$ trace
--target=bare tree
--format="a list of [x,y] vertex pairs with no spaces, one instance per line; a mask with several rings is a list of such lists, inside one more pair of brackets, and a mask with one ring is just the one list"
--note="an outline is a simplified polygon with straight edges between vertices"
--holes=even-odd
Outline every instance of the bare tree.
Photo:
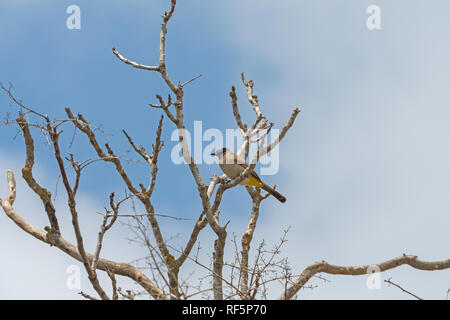
[[[162,114],[156,129],[156,138],[150,153],[142,146],[138,146],[130,135],[123,129],[124,134],[132,149],[148,165],[149,179],[147,185],[133,181],[122,163],[127,160],[117,154],[108,142],[104,146],[99,143],[95,127],[81,114],[75,115],[69,107],[65,109],[67,119],[55,120],[23,104],[13,94],[11,88],[0,87],[18,108],[18,117],[14,120],[7,119],[4,124],[18,125],[24,139],[26,155],[22,176],[32,191],[38,195],[49,220],[49,225],[42,230],[25,221],[13,207],[17,190],[13,171],[7,171],[8,195],[0,203],[7,216],[23,230],[39,240],[57,248],[82,263],[93,287],[99,298],[110,299],[97,277],[98,270],[106,272],[111,280],[113,289],[111,299],[134,299],[137,293],[117,288],[116,275],[127,277],[135,281],[152,299],[185,299],[200,295],[217,299],[247,299],[268,298],[267,287],[270,283],[279,282],[283,288],[278,299],[294,299],[301,289],[312,288],[306,284],[314,277],[327,281],[320,273],[346,275],[366,275],[371,267],[376,266],[381,272],[406,264],[420,270],[441,270],[450,268],[450,259],[432,262],[422,261],[415,256],[405,255],[373,265],[349,266],[336,266],[323,261],[312,264],[298,274],[292,273],[288,259],[279,257],[282,245],[286,242],[287,230],[273,249],[267,249],[264,241],[258,245],[251,264],[250,251],[262,203],[270,194],[262,194],[258,188],[246,187],[252,203],[248,226],[238,241],[236,235],[231,241],[234,245],[234,260],[230,262],[225,261],[225,249],[228,238],[227,227],[230,222],[220,223],[220,209],[224,193],[249,177],[261,157],[270,152],[284,139],[300,112],[299,107],[293,110],[277,137],[269,143],[266,139],[273,126],[263,114],[257,96],[254,92],[254,83],[241,74],[242,82],[256,119],[250,125],[244,122],[239,111],[236,90],[233,85],[230,94],[232,111],[238,128],[244,139],[237,153],[247,159],[251,144],[257,145],[257,151],[246,170],[238,177],[229,181],[225,175],[214,175],[208,184],[202,179],[199,169],[188,148],[184,118],[184,89],[190,83],[201,76],[176,84],[169,75],[166,65],[166,45],[167,26],[175,11],[176,0],[171,0],[170,9],[162,16],[159,51],[159,64],[152,66],[144,65],[126,58],[113,47],[112,52],[119,60],[133,67],[158,73],[171,91],[166,100],[157,93],[156,98],[159,104],[151,104],[151,108],[162,109]],[[182,149],[182,154],[194,179],[202,209],[183,248],[179,249],[172,247],[160,227],[161,215],[157,213],[152,198],[157,182],[158,158],[164,144],[161,138],[163,128],[164,114],[176,128]],[[95,252],[91,254],[86,251],[78,217],[77,194],[83,169],[95,162],[109,163],[122,180],[127,190],[125,197],[117,201],[114,192],[110,194],[98,235]],[[55,209],[50,192],[36,180],[33,171],[35,156],[32,128],[41,131],[49,142],[67,196],[69,209],[76,238],[76,244],[72,244],[63,238],[58,222],[59,216]],[[120,216],[129,217],[135,222],[129,225],[135,233],[136,239],[149,249],[145,260],[149,266],[148,275],[132,264],[111,261],[100,256],[105,233],[110,230]],[[72,154],[64,155],[59,140],[62,126],[71,126],[85,135],[96,156],[96,159],[79,160]],[[199,234],[208,225],[215,233],[214,247],[210,263],[201,260],[195,250]],[[186,261],[191,261],[208,275],[192,283],[180,277],[180,270]],[[120,214],[120,205],[125,201],[137,200],[145,209],[145,214]],[[83,292],[83,297],[90,299],[98,298]],[[205,284],[205,279],[211,279],[212,286]],[[187,293],[192,288],[197,289],[192,293]]]

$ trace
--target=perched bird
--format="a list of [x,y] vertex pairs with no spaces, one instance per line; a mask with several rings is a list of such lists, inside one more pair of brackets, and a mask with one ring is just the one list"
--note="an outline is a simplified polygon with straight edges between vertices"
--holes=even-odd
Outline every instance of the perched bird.
[[[219,159],[219,164],[224,173],[231,179],[237,178],[248,166],[245,160],[234,153],[230,150],[226,148],[216,150],[218,151],[211,153],[212,156],[217,156]],[[274,189],[268,185],[263,182],[259,177],[254,170],[252,170],[249,177],[243,180],[240,184],[242,185],[259,187],[268,192],[278,200],[283,203],[286,201],[286,198]]]

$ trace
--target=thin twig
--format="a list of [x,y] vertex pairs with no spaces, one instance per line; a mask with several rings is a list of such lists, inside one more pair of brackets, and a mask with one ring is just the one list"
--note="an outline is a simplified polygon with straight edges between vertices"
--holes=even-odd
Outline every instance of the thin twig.
[[383,281],[398,288],[404,292],[410,295],[419,300],[423,300],[423,299],[414,294],[407,290],[403,288],[399,285],[395,283],[392,280],[391,282],[391,278],[388,279]]

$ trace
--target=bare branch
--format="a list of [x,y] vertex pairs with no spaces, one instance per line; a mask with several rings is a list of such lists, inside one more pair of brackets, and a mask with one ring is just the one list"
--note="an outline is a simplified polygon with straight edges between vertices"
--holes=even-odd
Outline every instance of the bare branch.
[[[188,255],[188,259],[192,261],[198,265],[212,273],[214,278],[214,276],[220,278],[220,280],[224,282],[235,290],[240,294],[242,295],[242,292],[240,292],[239,288],[235,286],[230,282],[223,277],[222,274],[221,270],[220,269],[220,274],[217,274],[215,269],[216,268],[212,269],[200,262],[197,258],[193,258],[189,256]],[[172,248],[172,249],[177,250],[176,248]]]
[[75,117],[69,108],[65,109],[69,119],[73,121],[72,122],[78,129],[86,134],[90,142],[97,154],[103,161],[112,162],[115,166],[117,171],[120,175],[130,191],[132,193],[138,197],[142,196],[140,192],[136,188],[131,181],[125,171],[122,165],[120,160],[114,153],[107,143],[105,146],[107,149],[109,156],[107,156],[97,141],[96,137],[94,133],[90,127],[88,122],[84,118],[81,114],[78,114],[78,118]]
[[262,199],[257,194],[252,197],[252,210],[247,229],[242,236],[241,244],[242,248],[241,254],[242,256],[240,268],[240,280],[241,278],[240,287],[242,292],[247,296],[249,291],[248,284],[248,266],[249,258],[250,244],[252,240],[259,214],[259,210]]
[[159,152],[160,152],[164,144],[161,140],[162,128],[163,120],[163,116],[161,116],[158,127],[156,131],[156,141],[153,146],[153,151],[151,155],[148,155],[143,145],[137,148],[130,136],[126,132],[125,130],[122,130],[131,145],[134,149],[151,167],[151,175],[149,185],[146,191],[146,196],[149,197],[152,195],[156,181],[156,178],[158,170],[157,164]]
[[120,294],[121,295],[125,298],[129,300],[134,300],[135,294],[130,290],[126,290],[126,292],[123,291],[119,286],[118,291]]
[[172,104],[171,97],[169,93],[167,105],[164,101],[162,97],[158,94],[156,96],[159,101],[160,101],[160,105],[148,104],[152,107],[155,108],[159,108],[163,109],[163,110],[171,121],[175,124],[179,123],[178,122],[178,121],[175,117],[170,111],[169,108]]
[[255,112],[257,116],[258,117],[262,117],[262,115],[259,104],[257,96],[253,94],[253,85],[254,85],[252,80],[250,80],[247,82],[245,78],[243,71],[241,74],[241,78],[243,83],[247,88],[247,94],[249,102],[251,103]]
[[391,282],[391,278],[387,279],[389,280],[384,280],[384,282],[389,283],[387,284],[393,285],[401,290],[406,293],[410,295],[419,300],[423,300],[423,299],[412,293],[406,290],[399,285],[395,283],[392,280]]
[[136,68],[141,69],[153,71],[160,71],[159,66],[148,66],[137,63],[128,59],[124,57],[117,51],[115,47],[113,47],[112,50],[115,56],[119,59],[125,63],[130,65]]
[[176,260],[175,265],[179,267],[185,262],[197,240],[199,234],[202,229],[206,226],[208,221],[207,220],[204,216],[203,212],[197,220],[192,231],[189,239],[184,249]]
[[255,156],[252,162],[257,161],[266,154],[270,152],[274,147],[280,143],[280,142],[285,136],[294,123],[297,116],[300,112],[300,109],[296,108],[292,111],[292,112],[290,117],[287,122],[283,127],[280,132],[280,133],[271,143],[271,144],[266,147],[261,149],[262,150],[258,150],[258,152]]
[[216,185],[220,183],[226,182],[227,178],[227,177],[225,174],[221,176],[218,176],[214,174],[208,187],[207,191],[207,195],[209,199],[210,199],[214,190]]
[[[125,171],[119,158],[114,153],[109,144],[104,144],[110,157],[107,157],[99,145],[94,134],[86,121],[80,114],[76,120],[69,108],[66,108],[66,112],[70,120],[73,120],[74,125],[82,131],[88,136],[91,143],[100,158],[104,159],[104,161],[113,162],[117,171],[128,188],[128,190],[138,198],[146,208],[147,216],[151,224],[153,233],[160,251],[169,270],[169,276],[176,275],[178,274],[178,270],[173,266],[174,258],[168,250],[157,221],[154,208],[150,200],[151,193],[153,190],[157,171],[156,167],[158,155],[163,143],[160,141],[162,122],[162,117],[157,130],[157,136],[152,155],[148,157],[151,158],[152,172],[150,184],[147,190],[141,185],[141,192],[135,187]],[[178,286],[175,280],[171,290],[176,290]],[[142,149],[138,149],[132,142],[132,145],[144,155]]]
[[419,260],[417,256],[404,254],[402,256],[373,265],[351,266],[338,266],[329,264],[325,261],[317,262],[307,267],[294,282],[278,299],[291,299],[308,281],[314,275],[321,272],[330,274],[349,275],[362,275],[366,274],[370,268],[376,267],[382,272],[406,264],[416,269],[432,271],[433,270],[441,270],[450,268],[450,259],[439,261],[428,262]]
[[159,58],[159,71],[166,83],[172,91],[176,94],[182,89],[175,86],[175,85],[170,78],[168,74],[166,69],[165,52],[165,45],[167,30],[167,24],[172,16],[175,9],[176,4],[176,0],[171,0],[171,7],[169,11],[164,13],[162,22],[161,27],[160,39]]
[[194,81],[202,76],[202,74],[199,75],[183,83],[178,85],[179,88],[183,88],[186,85]]
[[81,291],[78,293],[86,299],[91,300],[98,300],[98,299],[82,291]]
[[[124,263],[119,263],[100,258],[98,262],[97,268],[105,271],[108,269],[115,274],[121,275],[132,279],[142,286],[150,295],[156,299],[167,299],[163,292],[140,271],[131,265]],[[27,222],[19,215],[14,210],[9,203],[9,201],[3,200],[0,204],[7,216],[23,230],[42,242],[49,243],[46,236],[46,233],[36,228]],[[60,236],[57,240],[54,245],[61,250],[75,259],[81,262],[82,260],[77,248]],[[91,262],[93,258],[92,254],[86,253],[89,262]]]
[[111,280],[112,284],[113,294],[112,299],[114,300],[118,300],[117,282],[115,277],[114,273],[109,270],[107,270],[107,273],[109,277]]
[[20,112],[17,121],[22,131],[24,137],[26,150],[26,156],[25,165],[22,170],[22,176],[27,183],[30,188],[38,195],[43,203],[46,212],[51,226],[50,238],[56,238],[60,235],[60,231],[57,218],[55,213],[56,211],[53,204],[51,200],[51,193],[44,188],[39,185],[34,178],[32,172],[34,164],[34,142],[30,132],[29,126],[22,112]]
[[167,29],[167,25],[174,12],[176,4],[176,0],[171,0],[171,6],[169,11],[164,13],[161,26],[159,56],[159,72],[172,92],[176,95],[176,100],[174,104],[176,111],[176,116],[171,115],[168,111],[168,105],[165,105],[163,101],[157,96],[160,101],[161,105],[152,107],[159,107],[163,109],[171,120],[177,125],[180,142],[182,146],[183,157],[188,164],[191,172],[196,182],[202,202],[204,211],[208,211],[209,205],[207,194],[206,195],[207,188],[201,176],[197,166],[192,158],[186,145],[185,128],[183,121],[183,85],[176,86],[171,79],[167,72],[165,56],[165,48]]
[[163,121],[163,116],[161,116],[156,132],[156,136],[155,143],[152,147],[153,147],[153,151],[151,155],[152,160],[150,164],[152,169],[151,174],[151,176],[149,186],[147,190],[147,194],[150,196],[152,195],[156,181],[156,178],[158,170],[157,164],[159,153],[161,150],[164,144],[161,140],[162,129]]
[[233,85],[231,91],[229,94],[231,98],[232,102],[233,115],[234,115],[236,122],[236,123],[238,127],[242,132],[246,132],[247,131],[247,127],[242,121],[239,111],[237,102],[237,98],[236,91],[234,86]]
[[98,234],[98,239],[96,248],[92,262],[91,267],[92,272],[96,272],[95,271],[97,267],[98,260],[102,246],[103,237],[106,231],[106,226],[108,215],[104,215],[106,216],[104,218]]
[[94,288],[103,300],[109,300],[109,298],[99,283],[95,269],[92,269],[88,261],[78,220],[78,213],[76,209],[76,205],[75,196],[81,174],[81,170],[75,165],[72,157],[72,162],[76,175],[76,180],[74,188],[71,188],[59,147],[59,134],[55,126],[51,127],[49,121],[47,121],[47,126],[53,146],[54,154],[57,161],[62,179],[68,198],[68,204],[72,217],[72,222],[77,242],[77,247],[81,257],[82,262],[87,272],[89,280],[90,280]]
[[12,85],[11,84],[9,89],[8,89],[3,86],[4,85],[0,83],[0,89],[2,89],[8,96],[11,100],[13,102],[18,106],[21,108],[22,108],[28,112],[32,113],[44,119],[44,120],[48,120],[48,117],[26,106],[15,98],[11,91],[12,87]]
[[[110,195],[110,206],[114,214],[110,215],[110,211],[107,211],[105,215],[98,235],[98,239],[95,254],[94,252],[94,257],[92,261],[91,268],[93,273],[97,269],[97,265],[100,253],[102,246],[103,239],[105,232],[111,228],[115,221],[116,221],[119,210],[119,208],[121,201],[116,204],[114,202],[114,193],[113,191]],[[107,222],[109,217],[113,217],[112,218],[108,224]],[[124,200],[128,199],[130,197],[126,197]]]

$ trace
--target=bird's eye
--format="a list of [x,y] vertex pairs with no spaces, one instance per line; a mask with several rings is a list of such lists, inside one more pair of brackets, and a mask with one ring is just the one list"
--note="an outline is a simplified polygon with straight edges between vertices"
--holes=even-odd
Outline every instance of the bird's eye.
[[223,147],[223,151],[222,149],[223,153],[226,153],[226,150],[228,149],[224,148]]

